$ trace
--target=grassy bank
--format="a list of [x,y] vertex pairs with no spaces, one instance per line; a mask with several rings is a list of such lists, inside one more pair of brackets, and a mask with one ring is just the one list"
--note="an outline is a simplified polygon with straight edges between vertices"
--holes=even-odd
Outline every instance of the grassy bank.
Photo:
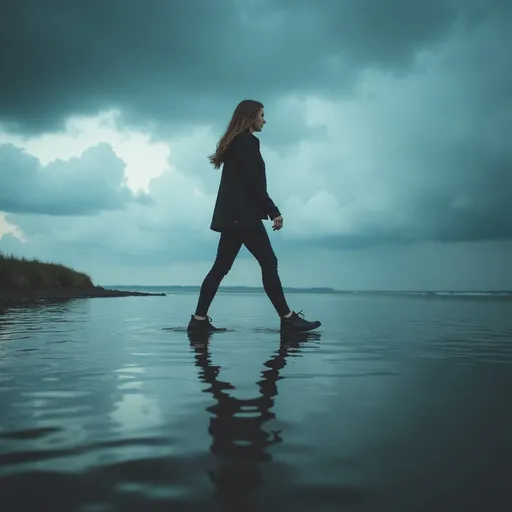
[[78,298],[86,298],[144,296],[165,296],[165,293],[152,293],[132,291],[107,290],[100,286],[95,286],[88,275],[57,263],[47,263],[34,259],[19,258],[6,255],[0,252],[0,313],[12,307],[36,305],[48,301],[65,301]]
[[61,264],[53,263],[47,263],[34,259],[19,258],[6,255],[0,252],[0,290],[4,291],[45,290],[61,290],[68,289],[85,290],[94,288],[91,278],[86,273],[78,272]]

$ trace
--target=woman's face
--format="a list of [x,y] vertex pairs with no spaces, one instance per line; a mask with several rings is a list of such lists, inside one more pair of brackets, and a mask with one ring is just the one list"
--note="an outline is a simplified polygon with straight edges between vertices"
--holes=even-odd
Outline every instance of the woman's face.
[[252,127],[254,131],[260,132],[266,122],[264,118],[264,110],[265,109],[261,108],[258,113],[256,120],[253,123]]

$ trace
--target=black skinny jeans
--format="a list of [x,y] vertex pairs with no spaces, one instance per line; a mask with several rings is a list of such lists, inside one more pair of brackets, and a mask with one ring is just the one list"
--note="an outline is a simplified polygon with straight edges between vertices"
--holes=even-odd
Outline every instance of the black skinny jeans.
[[211,269],[205,278],[202,284],[195,315],[206,317],[209,308],[225,275],[227,276],[243,244],[250,251],[257,260],[261,268],[263,285],[265,291],[279,316],[287,315],[290,311],[286,302],[281,282],[277,270],[278,262],[272,247],[266,230],[262,221],[254,228],[247,228],[243,229],[235,228],[221,232],[215,261]]

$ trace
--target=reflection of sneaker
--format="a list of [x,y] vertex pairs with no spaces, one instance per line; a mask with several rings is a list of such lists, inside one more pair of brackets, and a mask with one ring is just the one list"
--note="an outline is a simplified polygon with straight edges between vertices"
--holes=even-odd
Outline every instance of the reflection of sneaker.
[[321,335],[319,332],[303,331],[281,330],[280,335],[280,340],[282,344],[287,345],[295,346],[308,341],[317,341],[321,340]]
[[302,310],[298,313],[294,312],[293,311],[291,316],[288,318],[281,317],[281,330],[301,332],[305,331],[309,331],[318,328],[321,324],[321,322],[317,320],[315,321],[308,321],[303,317]]
[[286,355],[287,353],[299,351],[304,344],[310,341],[317,342],[321,340],[321,336],[320,332],[310,331],[301,331],[281,330],[280,335],[280,348],[285,351]]
[[211,324],[212,318],[208,317],[204,320],[199,320],[194,317],[194,315],[191,315],[191,319],[188,325],[187,330],[189,332],[217,332],[228,331],[224,328],[217,328]]
[[212,336],[212,333],[207,331],[203,329],[204,330],[193,330],[187,332],[187,336],[189,340],[192,347],[197,351],[204,352],[207,348],[210,340]]

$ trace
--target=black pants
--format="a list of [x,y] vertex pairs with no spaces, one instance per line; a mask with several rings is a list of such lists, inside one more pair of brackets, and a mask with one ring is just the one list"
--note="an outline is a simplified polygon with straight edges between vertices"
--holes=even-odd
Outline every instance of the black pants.
[[234,228],[221,232],[216,258],[214,264],[202,283],[195,315],[205,317],[223,278],[227,275],[233,264],[243,244],[250,251],[257,260],[262,270],[262,278],[264,289],[279,316],[287,315],[290,311],[286,301],[277,269],[278,262],[273,250],[266,229],[261,221],[255,228],[245,229]]

